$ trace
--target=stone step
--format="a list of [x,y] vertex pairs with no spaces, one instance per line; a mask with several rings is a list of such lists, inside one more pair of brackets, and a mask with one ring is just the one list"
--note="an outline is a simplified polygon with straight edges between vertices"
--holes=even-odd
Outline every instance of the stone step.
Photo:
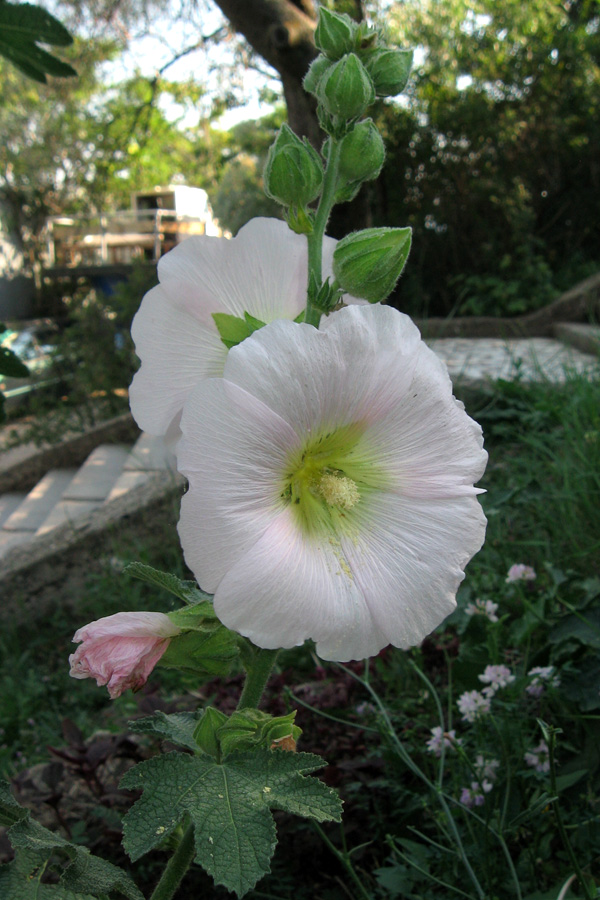
[[54,507],[35,534],[41,535],[46,533],[57,527],[67,524],[71,524],[74,529],[77,525],[77,519],[91,512],[101,506],[103,501],[85,500],[67,500],[61,499]]
[[18,532],[11,532],[0,530],[0,559],[11,550],[15,547],[31,542],[36,534],[34,533],[26,531]]
[[27,494],[22,493],[6,493],[0,497],[0,529],[4,524],[4,523],[24,500]]
[[124,470],[115,483],[105,502],[108,503],[140,485],[145,483],[151,478],[153,473],[150,471],[142,471]]
[[174,455],[165,442],[163,437],[150,435],[146,433],[142,433],[131,450],[123,468],[126,471],[149,471],[176,470],[176,461]]
[[24,531],[35,533],[46,519],[55,505],[60,499],[76,474],[76,469],[56,469],[48,472],[26,496],[21,503],[12,513],[3,524],[3,531]]
[[106,444],[98,447],[93,451],[80,468],[61,498],[65,501],[81,501],[101,503],[107,498],[121,473],[124,465],[129,455],[130,448],[122,445],[110,445]]
[[554,334],[556,338],[572,346],[585,353],[600,354],[600,325],[587,324],[581,323],[556,323],[553,328]]

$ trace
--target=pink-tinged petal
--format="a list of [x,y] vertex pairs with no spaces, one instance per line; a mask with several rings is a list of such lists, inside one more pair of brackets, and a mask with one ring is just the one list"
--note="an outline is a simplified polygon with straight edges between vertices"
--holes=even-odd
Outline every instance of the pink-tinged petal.
[[180,414],[185,400],[197,382],[202,378],[221,374],[227,353],[212,321],[202,321],[202,308],[198,308],[195,316],[193,307],[188,309],[175,304],[164,286],[158,285],[145,295],[140,308],[133,321],[132,332],[137,354],[143,362],[128,391],[132,413],[139,427],[151,434],[159,435],[167,433],[172,423]]
[[[482,477],[487,461],[487,453],[483,448],[482,428],[467,415],[462,404],[451,396],[451,384],[446,368],[429,348],[421,343],[409,388],[400,395],[384,414],[376,417],[364,435],[365,444],[393,478],[394,488],[405,496],[416,498],[438,498],[480,493],[473,485]],[[393,382],[395,375],[393,367],[388,375]]]
[[307,237],[294,234],[282,220],[257,217],[246,224],[233,239],[198,236],[187,239],[159,260],[159,281],[168,289],[172,283],[177,290],[173,301],[193,314],[200,305],[209,312],[223,312],[242,317],[245,311],[267,323],[279,317],[294,319],[306,306],[307,260]]
[[218,586],[214,601],[216,613],[224,624],[246,636],[258,646],[269,648],[288,648],[299,645],[310,638],[317,642],[317,653],[323,658],[341,660],[360,659],[377,653],[388,641],[372,619],[359,587],[348,567],[340,548],[334,541],[308,540],[302,535],[287,508],[270,525],[259,540],[226,574]]
[[335,313],[323,322],[319,332],[311,326],[279,321],[260,331],[229,352],[224,373],[225,378],[240,385],[267,404],[296,429],[305,432],[319,426],[333,428],[353,422],[366,423],[381,416],[409,386],[421,344],[419,332],[409,318],[388,307],[368,307],[352,306]]
[[186,404],[181,424],[183,435],[177,450],[178,468],[189,479],[191,488],[182,500],[179,534],[187,563],[196,575],[203,589],[212,593],[228,569],[256,543],[281,510],[282,475],[289,452],[299,445],[299,439],[293,429],[261,401],[236,385],[220,379],[211,379],[198,385]]
[[341,545],[357,583],[361,589],[374,619],[387,637],[387,642],[403,648],[418,644],[454,610],[456,590],[464,577],[464,567],[484,543],[486,520],[480,505],[474,497],[415,500],[390,493],[379,493],[370,496],[364,506],[355,508],[359,535],[354,539],[341,537]]
[[94,678],[99,686],[106,685],[112,700],[128,689],[137,690],[144,684],[154,667],[166,650],[172,638],[180,633],[180,629],[172,623],[166,615],[160,613],[143,612],[139,613],[120,613],[93,622],[77,631],[73,640],[81,644],[69,658],[71,676],[78,679]]

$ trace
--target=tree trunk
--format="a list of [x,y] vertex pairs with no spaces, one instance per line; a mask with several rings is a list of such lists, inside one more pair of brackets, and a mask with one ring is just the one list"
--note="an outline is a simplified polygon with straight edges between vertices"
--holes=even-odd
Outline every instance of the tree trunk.
[[214,0],[235,30],[242,34],[254,50],[268,62],[280,74],[287,108],[290,127],[300,136],[306,136],[314,146],[320,147],[322,139],[316,115],[316,106],[311,97],[305,93],[302,87],[302,80],[310,64],[317,54],[314,42],[314,34],[317,18],[316,4],[309,0]]

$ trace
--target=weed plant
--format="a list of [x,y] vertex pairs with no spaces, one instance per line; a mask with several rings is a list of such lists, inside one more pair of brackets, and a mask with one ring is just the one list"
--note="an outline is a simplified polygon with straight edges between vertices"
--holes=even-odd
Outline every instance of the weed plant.
[[[265,703],[275,715],[296,707],[303,733],[301,749],[323,754],[331,764],[322,776],[341,790],[345,803],[343,832],[332,826],[318,834],[305,824],[286,819],[272,872],[249,897],[337,900],[344,898],[410,898],[416,900],[462,897],[478,900],[548,900],[597,896],[600,837],[600,426],[599,381],[570,375],[564,386],[499,382],[492,395],[469,401],[469,410],[483,425],[490,457],[482,498],[489,521],[487,542],[469,566],[453,615],[417,649],[408,654],[389,648],[367,664],[322,666],[307,646],[282,654]],[[9,776],[46,757],[45,744],[61,744],[59,721],[67,716],[88,736],[97,728],[100,710],[103,726],[118,731],[137,708],[132,694],[108,704],[104,690],[68,678],[67,658],[76,626],[123,609],[169,610],[169,598],[117,572],[125,562],[137,559],[186,577],[170,511],[169,523],[155,521],[151,542],[121,537],[88,575],[84,589],[68,593],[50,615],[27,619],[27,642],[22,639],[23,620],[3,614],[0,711],[3,733],[0,764]],[[201,695],[227,711],[237,679],[200,686],[164,669],[158,671],[162,696]],[[202,872],[190,872],[181,896],[228,896],[224,890],[209,888]]]

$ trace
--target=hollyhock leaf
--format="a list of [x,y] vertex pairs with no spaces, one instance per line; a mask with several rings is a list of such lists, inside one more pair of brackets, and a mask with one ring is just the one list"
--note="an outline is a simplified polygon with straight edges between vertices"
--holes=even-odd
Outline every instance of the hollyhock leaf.
[[30,373],[28,367],[17,357],[15,353],[8,348],[4,347],[0,347],[0,374],[5,376],[17,378],[24,378],[29,377]]
[[410,318],[380,305],[347,307],[322,320],[320,329],[283,320],[267,325],[229,353],[223,379],[204,380],[190,395],[181,423],[183,434],[178,450],[179,466],[191,485],[183,499],[179,531],[187,563],[201,584],[215,594],[215,610],[221,621],[263,648],[290,648],[312,637],[322,657],[339,660],[358,659],[378,653],[388,642],[403,648],[420,642],[455,608],[455,593],[464,576],[464,567],[484,541],[485,521],[474,484],[482,475],[487,460],[480,429],[453,397],[447,369],[424,343]]
[[203,603],[203,615],[215,617],[211,602],[212,596],[200,590],[195,582],[182,580],[170,573],[163,572],[141,562],[133,562],[123,568],[124,574],[137,578],[147,583],[165,590],[177,597],[185,603],[191,606],[196,606]]
[[129,722],[128,727],[131,732],[150,734],[191,750],[197,752],[198,746],[194,738],[194,732],[198,725],[200,714],[192,712],[183,712],[168,714],[158,711],[151,716],[138,719]]
[[14,798],[10,789],[10,783],[0,779],[0,826],[9,827],[21,820],[29,816],[29,811],[21,807]]
[[[19,820],[8,829],[8,837],[17,854],[14,863],[0,869],[0,895],[3,900],[25,900],[30,897],[58,900],[91,900],[95,897],[103,897],[114,891],[128,900],[143,900],[143,896],[132,880],[123,870],[104,860],[91,854],[87,848],[72,843],[33,820],[28,810],[21,809],[10,794],[7,783],[1,782],[0,787],[0,815],[20,816]],[[59,885],[41,885],[35,873],[39,870],[41,874],[50,858],[54,869],[62,870]],[[29,885],[33,885],[37,890],[31,894],[27,893]]]
[[208,756],[193,756],[171,753],[143,762],[128,772],[121,781],[121,788],[144,791],[124,818],[124,847],[133,861],[157,847],[188,814],[194,826],[195,860],[220,884],[242,896],[268,871],[276,840],[275,825],[269,810],[279,809],[319,821],[341,820],[341,803],[336,793],[318,780],[304,777],[324,765],[324,760],[309,754],[294,754],[260,749],[254,752],[234,753],[220,764]]

